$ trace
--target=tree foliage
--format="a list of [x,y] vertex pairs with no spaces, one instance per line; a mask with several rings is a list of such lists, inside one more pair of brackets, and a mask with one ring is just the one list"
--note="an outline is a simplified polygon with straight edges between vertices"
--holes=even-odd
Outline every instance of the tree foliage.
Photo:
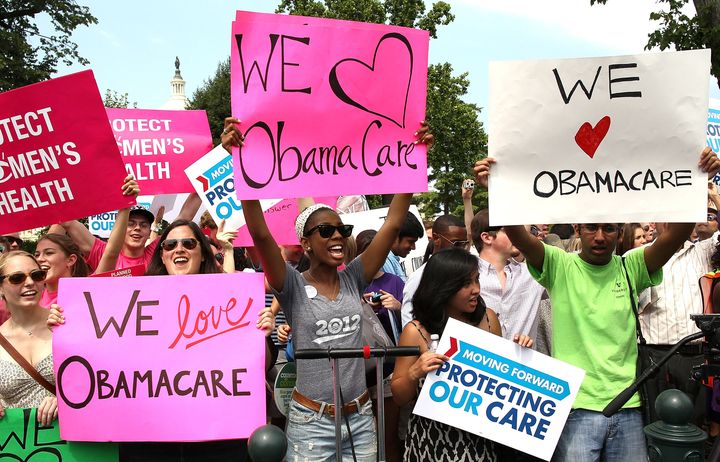
[[[78,5],[74,0],[3,0],[3,5],[0,9],[0,92],[48,79],[55,71],[59,62],[70,65],[74,62],[88,65],[88,61],[79,55],[76,44],[69,39],[76,27],[98,23],[97,19],[90,14],[88,7]],[[41,30],[36,18],[40,15],[48,15],[52,27],[48,30]]]
[[137,108],[137,102],[129,103],[129,97],[128,93],[121,94],[119,92],[107,89],[105,95],[103,99],[103,103],[106,108],[127,108],[130,106],[133,108]]
[[188,109],[202,109],[207,111],[213,142],[216,145],[220,143],[220,133],[222,132],[224,124],[224,118],[230,116],[231,112],[230,71],[230,62],[229,58],[219,64],[214,75],[205,81],[193,94],[188,103]]
[[[455,77],[450,63],[430,65],[428,72],[427,118],[435,136],[435,146],[428,152],[428,162],[431,191],[421,195],[420,209],[424,216],[433,216],[439,213],[453,213],[462,217],[461,182],[466,178],[472,178],[472,166],[487,151],[487,136],[478,117],[480,108],[463,100],[467,92],[469,84],[467,72]],[[475,205],[486,205],[486,195],[476,189],[473,199]]]
[[[665,4],[669,7],[667,11],[662,10],[651,13],[649,19],[660,22],[659,28],[649,34],[648,42],[645,48],[648,50],[657,47],[663,50],[673,47],[678,50],[685,50],[705,48],[711,49],[711,72],[716,78],[720,88],[720,2],[716,0],[693,0],[696,12],[696,16],[688,16],[682,10],[690,0],[658,0],[658,3]],[[604,5],[607,0],[591,0],[591,4],[599,3]]]

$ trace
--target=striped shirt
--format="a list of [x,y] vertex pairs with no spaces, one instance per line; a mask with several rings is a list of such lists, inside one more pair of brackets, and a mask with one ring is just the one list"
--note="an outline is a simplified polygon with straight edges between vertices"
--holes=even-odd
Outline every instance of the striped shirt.
[[511,259],[506,265],[504,270],[506,277],[504,291],[501,285],[495,267],[484,259],[479,258],[479,274],[481,294],[488,308],[497,313],[502,330],[502,337],[511,340],[515,334],[525,334],[536,340],[538,321],[538,308],[545,289],[532,278],[525,263],[519,263]]
[[689,316],[693,314],[703,314],[703,302],[698,281],[701,276],[712,269],[710,259],[714,251],[718,236],[717,231],[711,238],[695,243],[686,241],[681,249],[676,252],[663,267],[663,282],[640,293],[639,299],[640,321],[642,332],[648,344],[663,345],[674,344],[682,338],[699,330]]

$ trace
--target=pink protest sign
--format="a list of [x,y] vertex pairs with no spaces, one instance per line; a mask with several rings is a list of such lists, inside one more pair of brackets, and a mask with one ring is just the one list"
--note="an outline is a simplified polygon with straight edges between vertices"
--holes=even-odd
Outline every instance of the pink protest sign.
[[232,29],[231,48],[231,89],[233,114],[242,120],[241,130],[245,138],[245,145],[233,152],[237,197],[244,198],[302,197],[300,196],[427,191],[427,166],[425,145],[414,145],[414,134],[425,115],[428,39],[427,31],[398,27],[322,19],[238,12]]
[[54,366],[57,380],[59,413],[62,417],[61,435],[64,439],[82,441],[191,441],[247,438],[255,428],[265,423],[265,341],[263,332],[255,327],[257,314],[264,306],[263,278],[260,273],[223,274],[114,278],[66,278],[60,283],[58,303],[65,308],[66,323],[55,329],[53,341]]
[[[280,245],[298,245],[299,241],[295,231],[295,221],[299,213],[296,199],[285,199],[267,207],[263,206],[266,222],[276,242]],[[242,224],[238,231],[238,236],[234,242],[234,246],[243,247],[252,246],[254,245],[246,225]],[[322,203],[330,206],[334,208],[337,201],[337,197],[314,197],[315,203]]]
[[88,70],[13,90],[0,94],[0,235],[134,205],[135,200],[121,195],[121,185],[126,175],[92,71]]
[[133,174],[140,186],[144,195],[186,193],[194,191],[183,171],[212,148],[212,139],[206,112],[199,110],[178,111],[167,110],[116,109],[108,108],[107,113],[128,173]]

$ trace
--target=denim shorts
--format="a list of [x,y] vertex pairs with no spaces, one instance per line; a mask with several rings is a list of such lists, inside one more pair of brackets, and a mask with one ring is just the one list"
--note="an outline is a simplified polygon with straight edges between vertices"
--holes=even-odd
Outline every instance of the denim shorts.
[[[286,431],[288,446],[286,457],[287,462],[313,462],[332,461],[336,460],[336,449],[335,422],[334,418],[319,411],[314,411],[291,400],[289,407]],[[358,412],[344,415],[341,435],[342,441],[342,454],[344,460],[352,460],[351,440],[344,422],[347,416],[352,435],[352,440],[357,462],[375,462],[377,447],[376,429],[372,411],[372,401],[368,400],[365,404],[360,407]]]

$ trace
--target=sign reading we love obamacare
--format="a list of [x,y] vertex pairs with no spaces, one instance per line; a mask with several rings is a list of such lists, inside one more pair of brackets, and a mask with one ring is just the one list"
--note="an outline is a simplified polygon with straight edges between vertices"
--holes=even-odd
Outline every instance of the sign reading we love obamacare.
[[[706,143],[710,50],[697,50],[599,58],[490,63],[489,155],[498,159],[491,171],[489,189],[490,222],[495,226],[529,223],[629,222],[634,221],[691,222],[705,221],[708,176],[698,168],[699,155]],[[518,204],[522,204],[523,214],[517,214]]]
[[[230,154],[221,146],[217,147],[186,169],[186,174],[207,209],[217,224],[225,220],[225,229],[238,230],[238,236],[234,242],[235,246],[254,246],[247,228],[240,201],[236,196],[234,171]],[[295,230],[295,219],[299,213],[296,199],[265,199],[260,202],[268,226],[274,238],[279,245],[295,245],[299,243]],[[316,203],[322,203],[335,207],[338,197],[314,197]]]
[[451,358],[434,373],[428,374],[413,412],[417,414],[467,431],[522,451],[545,460],[551,459],[574,400],[585,374],[583,370],[549,357],[453,319],[449,319],[436,351]]
[[106,443],[90,443],[70,442],[60,439],[58,420],[53,421],[48,427],[42,427],[37,420],[36,409],[5,409],[5,415],[0,421],[0,460],[32,462],[118,462],[118,448],[116,444]]
[[109,108],[107,112],[118,146],[123,158],[127,172],[136,178],[143,193],[152,195],[159,194],[189,193],[194,191],[184,174],[185,168],[209,151],[213,146],[206,112],[199,110],[161,110],[121,109]]
[[264,307],[264,288],[262,275],[250,273],[175,276],[68,278],[60,283],[58,303],[65,308],[66,322],[54,330],[53,347],[59,413],[62,417],[61,436],[67,441],[191,441],[245,438],[266,421],[265,398],[265,335],[256,326],[257,315]]
[[243,147],[233,151],[238,197],[251,199],[286,198],[348,194],[414,192],[427,190],[426,146],[414,143],[416,131],[425,115],[428,45],[429,39],[426,31],[390,26],[294,16],[238,12],[232,27],[231,48],[231,79],[232,113],[242,121],[240,129],[245,138]]
[[135,201],[130,197],[122,196],[120,187],[126,175],[92,71],[88,70],[9,91],[0,95],[0,201],[0,235],[42,226],[132,205]]

